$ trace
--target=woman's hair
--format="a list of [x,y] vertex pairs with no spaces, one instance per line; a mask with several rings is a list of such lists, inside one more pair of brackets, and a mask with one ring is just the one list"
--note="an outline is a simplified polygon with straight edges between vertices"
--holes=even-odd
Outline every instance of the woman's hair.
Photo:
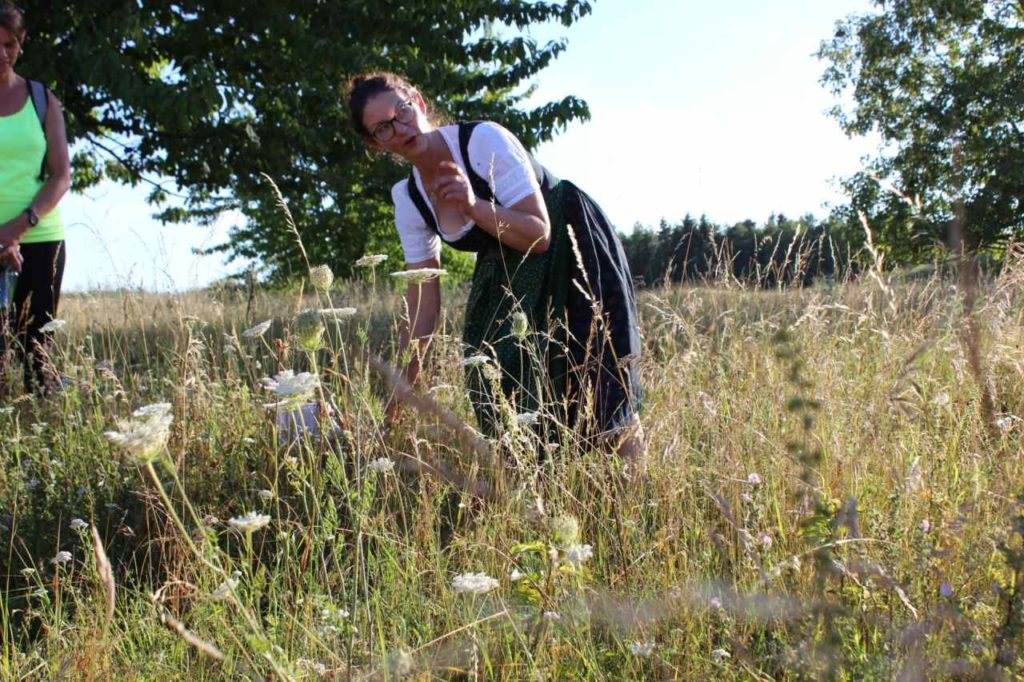
[[10,32],[14,38],[20,45],[22,36],[25,30],[24,22],[22,13],[13,3],[8,0],[0,0],[0,27]]
[[[374,96],[388,92],[396,92],[403,96],[410,97],[420,93],[407,79],[390,72],[371,72],[358,75],[351,79],[347,84],[348,100],[348,107],[351,123],[356,131],[365,139],[371,138],[371,134],[363,123],[363,115],[368,101]],[[430,102],[426,103],[428,117],[436,124],[442,120]]]

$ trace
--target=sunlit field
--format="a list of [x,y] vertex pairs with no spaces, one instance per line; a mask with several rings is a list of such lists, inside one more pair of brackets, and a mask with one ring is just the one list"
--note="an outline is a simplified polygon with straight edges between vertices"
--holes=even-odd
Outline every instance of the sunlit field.
[[[1000,273],[986,276],[969,311],[955,279],[894,280],[881,274],[842,284],[763,292],[724,282],[641,291],[647,466],[580,448],[571,431],[540,440],[519,414],[495,442],[480,439],[464,388],[459,312],[464,290],[446,284],[446,318],[415,391],[420,396],[388,433],[383,430],[383,404],[393,387],[377,357],[394,364],[403,302],[386,263],[326,292],[207,291],[174,296],[127,292],[65,296],[53,356],[66,388],[45,400],[21,394],[19,367],[7,367],[12,393],[0,408],[0,575],[3,679],[610,679],[1013,679],[1024,674],[1024,502],[1024,262],[1011,256]],[[288,411],[305,401],[322,429],[300,428]],[[315,372],[321,382],[286,379],[283,371]],[[312,320],[302,310],[345,307]]]

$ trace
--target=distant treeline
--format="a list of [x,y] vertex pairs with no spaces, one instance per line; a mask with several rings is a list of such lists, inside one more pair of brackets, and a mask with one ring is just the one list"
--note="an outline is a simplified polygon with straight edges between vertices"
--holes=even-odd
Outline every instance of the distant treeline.
[[705,216],[695,219],[688,214],[678,225],[662,220],[657,229],[637,224],[631,234],[621,237],[634,280],[642,287],[663,283],[728,278],[765,287],[796,283],[807,286],[817,277],[843,277],[857,268],[850,255],[860,250],[862,242],[850,243],[847,229],[832,229],[828,221],[820,222],[810,215],[794,221],[780,214],[773,215],[760,227],[751,219],[729,226],[713,224]]

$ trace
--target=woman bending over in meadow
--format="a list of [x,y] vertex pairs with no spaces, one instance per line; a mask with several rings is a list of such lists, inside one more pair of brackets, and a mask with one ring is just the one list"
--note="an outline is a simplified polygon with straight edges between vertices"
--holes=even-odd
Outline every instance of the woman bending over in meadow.
[[[625,458],[643,453],[643,432],[638,418],[641,396],[638,368],[640,340],[632,279],[619,239],[603,212],[591,198],[568,181],[559,180],[537,163],[510,132],[492,121],[439,126],[418,90],[405,80],[391,73],[372,73],[353,79],[348,106],[353,125],[369,147],[411,163],[411,174],[392,188],[396,224],[408,269],[440,268],[441,240],[454,248],[478,254],[465,314],[464,356],[486,355],[499,367],[501,391],[519,413],[537,413],[541,424],[556,422],[570,428],[585,444],[615,450]],[[403,350],[415,339],[414,352],[404,376],[413,383],[440,314],[440,285],[436,278],[408,286],[406,297],[410,319],[402,339]],[[486,370],[475,363],[467,365],[467,379],[474,410],[483,432],[493,435],[502,421]],[[393,418],[399,408],[392,402],[387,413]]]

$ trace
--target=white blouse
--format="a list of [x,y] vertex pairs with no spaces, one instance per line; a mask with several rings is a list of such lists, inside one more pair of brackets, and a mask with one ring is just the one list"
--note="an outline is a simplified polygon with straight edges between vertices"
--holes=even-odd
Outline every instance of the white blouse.
[[[497,123],[483,121],[473,131],[468,144],[468,152],[473,170],[487,181],[497,201],[504,206],[512,206],[540,188],[527,152],[517,138]],[[407,178],[396,183],[392,190],[392,198],[395,208],[395,222],[403,249],[406,262],[412,264],[440,257],[441,243],[439,236],[425,221],[410,197]],[[450,125],[439,129],[456,163],[465,171],[465,167],[459,147],[458,125]],[[445,241],[454,242],[467,233],[474,225],[471,221],[454,233],[444,235]],[[424,199],[430,195],[425,189],[419,173],[414,167],[413,176]],[[433,205],[427,199],[426,204],[437,219]]]

